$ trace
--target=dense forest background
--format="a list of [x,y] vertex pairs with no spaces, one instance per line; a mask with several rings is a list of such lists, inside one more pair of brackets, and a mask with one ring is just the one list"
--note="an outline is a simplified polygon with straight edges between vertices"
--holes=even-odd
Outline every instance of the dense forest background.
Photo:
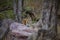
[[12,2],[13,4],[12,0],[0,0],[0,16],[3,20],[4,17],[5,19],[7,15],[9,19],[10,18],[14,18],[12,17],[13,15],[13,10],[12,12],[13,7],[12,4],[13,6]]
[[[13,0],[0,0],[0,19],[8,18],[15,19],[13,7],[14,7],[13,4]],[[23,9],[29,10],[32,9],[32,11],[38,19],[39,18],[40,18],[41,11],[42,5],[42,0],[23,0]],[[60,7],[59,5],[58,14],[59,19],[58,17],[59,20],[60,20],[60,17],[59,17],[60,13]],[[24,12],[23,10],[22,15],[23,16],[25,15],[23,14]],[[17,1],[18,0],[16,0],[16,1]],[[59,21],[58,22],[60,23]]]
[[[31,10],[31,13],[34,13],[35,14],[35,16],[37,19],[40,19],[40,17],[43,12],[41,13],[42,10],[42,6],[43,6],[42,4],[43,3],[42,0],[23,0],[23,2],[21,2],[21,4],[18,4],[17,0],[16,1],[18,5],[17,7],[19,6],[19,9],[20,9],[21,6],[22,11],[21,10],[17,10],[20,11],[20,13],[21,15],[19,15],[19,12],[17,12],[16,14],[14,13],[14,0],[0,0],[0,20],[2,20],[2,19],[12,19],[15,20],[16,17],[15,17],[18,14],[19,17],[21,17],[22,16],[22,19],[25,19],[23,17],[25,17],[28,14],[25,14],[27,10]],[[56,27],[58,32],[60,34],[60,4],[59,4],[58,13],[57,13],[57,18],[56,19],[57,19],[57,24],[59,25]],[[27,17],[29,19],[28,21],[30,21],[29,23],[31,22],[29,14]],[[35,20],[33,20],[34,23],[36,19]],[[46,5],[44,5],[44,8]],[[44,12],[45,10],[43,9]],[[53,6],[54,8],[56,8]],[[54,11],[56,11],[55,9]],[[48,11],[46,11],[47,13]],[[48,15],[48,17],[50,16]],[[44,17],[45,19],[46,17]],[[47,9],[49,10],[48,8]],[[52,25],[55,26],[55,25]],[[22,4],[22,6],[21,5]],[[47,3],[47,2],[46,2]],[[19,5],[20,5],[20,6]],[[54,13],[53,13],[54,14]],[[46,15],[45,15],[46,16]],[[53,16],[52,16],[53,17]],[[55,16],[54,16],[55,17]],[[18,18],[18,17],[17,17]],[[21,19],[21,18],[20,18]],[[52,18],[53,19],[53,18]],[[54,19],[55,20],[55,19]],[[48,20],[49,21],[49,20]],[[53,23],[52,23],[53,24]],[[44,25],[43,25],[44,26]]]
[[[5,18],[10,18],[14,19],[13,6],[13,0],[0,0],[0,16],[2,19]],[[39,15],[41,11],[41,6],[42,0],[24,0],[23,3],[23,8],[26,8],[28,10],[32,9],[32,10],[36,15],[37,13],[36,17],[38,14],[38,18],[40,15]],[[24,13],[24,12],[23,11],[23,13]]]
[[[41,11],[42,0],[22,0],[24,1],[23,6],[23,8],[27,8],[28,9],[27,7],[31,7],[29,8],[33,9],[34,13],[38,13],[38,15]],[[8,14],[11,15],[13,14],[13,0],[0,0],[0,14],[4,14],[2,13],[6,14],[6,12],[8,16]],[[58,13],[60,12],[59,10]],[[60,8],[59,9],[60,11]],[[12,16],[11,17],[12,19]]]

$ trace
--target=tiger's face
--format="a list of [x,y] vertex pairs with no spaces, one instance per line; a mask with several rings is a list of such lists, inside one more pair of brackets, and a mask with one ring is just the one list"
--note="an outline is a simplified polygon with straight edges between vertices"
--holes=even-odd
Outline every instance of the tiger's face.
[[28,22],[28,18],[27,20],[26,18],[22,20],[22,22],[25,26]]

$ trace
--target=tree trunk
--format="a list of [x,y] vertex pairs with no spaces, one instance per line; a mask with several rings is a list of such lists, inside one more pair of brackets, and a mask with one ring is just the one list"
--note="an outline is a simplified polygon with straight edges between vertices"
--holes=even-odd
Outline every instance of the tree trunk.
[[18,17],[17,12],[17,7],[16,0],[13,0],[13,8],[15,19],[15,21],[18,21],[17,15]]
[[43,0],[42,12],[42,29],[47,30],[48,30],[48,29],[50,26],[49,27],[51,18],[52,7],[52,3],[51,0]]
[[43,32],[42,30],[44,37],[43,35],[43,40],[52,40],[56,35],[57,25],[57,21],[56,23],[57,19],[56,17],[57,13],[57,5],[58,7],[57,2],[59,0],[43,0],[42,13],[42,18],[41,19],[42,21],[41,26],[42,24],[42,28]]
[[21,14],[22,12],[22,4],[23,6],[22,1],[24,0],[18,0],[17,4],[18,2],[17,6],[17,10],[18,18],[18,22],[21,22],[22,17],[21,19],[22,16]]
[[13,7],[14,5],[13,9],[14,7],[14,12],[15,18],[17,22],[21,22],[21,18],[22,8],[22,0],[13,0]]

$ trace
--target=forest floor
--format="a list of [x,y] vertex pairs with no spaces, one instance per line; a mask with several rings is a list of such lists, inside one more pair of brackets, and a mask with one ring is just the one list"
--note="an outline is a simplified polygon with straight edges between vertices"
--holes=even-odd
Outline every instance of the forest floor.
[[[20,40],[15,37],[13,37],[9,34],[6,35],[8,36],[3,39],[5,40],[9,40],[7,39],[12,40]],[[60,27],[58,27],[58,34],[56,40],[60,40]],[[20,39],[23,40],[27,40],[25,39]]]
[[[57,39],[55,40],[60,40],[60,26],[56,27],[58,28],[57,32],[58,31]],[[8,33],[7,38],[9,38],[5,40],[7,40],[10,39],[9,40],[16,39],[17,38],[13,38],[11,39],[10,33],[9,35]],[[25,39],[20,39],[23,40],[27,40]],[[10,37],[9,37],[9,36],[10,36]]]

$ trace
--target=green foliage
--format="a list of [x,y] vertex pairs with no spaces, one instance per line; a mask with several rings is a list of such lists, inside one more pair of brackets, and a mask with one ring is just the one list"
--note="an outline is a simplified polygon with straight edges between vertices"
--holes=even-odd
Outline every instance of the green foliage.
[[[9,18],[14,19],[13,11],[11,10],[5,10],[4,12],[0,12],[1,14],[0,15],[0,19],[2,19],[6,18],[6,16]],[[0,0],[0,9],[6,6],[12,7],[13,3],[13,0]],[[25,6],[24,7],[25,10],[22,14],[23,17],[27,17],[27,14],[24,12],[28,11],[32,11],[33,8],[30,6],[28,6],[29,5],[31,4],[29,4],[27,3],[31,3],[29,2],[34,0],[25,0],[26,2],[28,5],[27,6]],[[35,19],[31,21],[33,21],[33,23],[37,20]],[[16,0],[16,1],[17,1],[18,0]]]
[[27,11],[31,11],[33,9],[30,7],[25,7],[26,12]]
[[32,10],[31,7],[24,7],[24,12],[22,13],[22,17],[25,18],[27,17],[26,11],[31,11]]
[[0,20],[4,19],[5,17],[5,15],[4,14],[0,14]]
[[7,10],[5,11],[0,13],[0,18],[3,19],[7,17],[7,18],[14,19],[13,11],[11,10]]
[[9,18],[10,18],[14,19],[13,10],[10,10],[6,11],[6,13],[8,17]]
[[[7,17],[7,18],[11,18],[14,19],[13,12],[12,10],[7,10],[0,12],[0,19],[3,19]],[[3,9],[3,8],[9,6],[7,7],[12,8],[13,2],[13,0],[0,0],[0,10]]]

